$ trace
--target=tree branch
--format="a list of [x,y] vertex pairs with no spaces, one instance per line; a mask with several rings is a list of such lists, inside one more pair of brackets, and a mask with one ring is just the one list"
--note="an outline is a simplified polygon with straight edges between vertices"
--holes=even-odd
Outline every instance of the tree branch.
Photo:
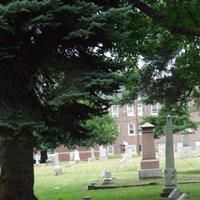
[[200,28],[192,27],[193,28],[178,27],[177,24],[175,24],[167,25],[170,23],[166,23],[167,19],[167,15],[164,13],[156,10],[151,7],[145,3],[139,0],[129,0],[130,4],[131,2],[133,6],[137,8],[142,12],[151,18],[163,24],[172,34],[176,34],[192,36],[200,36]]
[[144,13],[153,19],[158,20],[156,21],[160,21],[163,20],[166,16],[165,14],[155,10],[146,4],[139,0],[130,0],[129,2],[133,4],[133,6],[137,8]]

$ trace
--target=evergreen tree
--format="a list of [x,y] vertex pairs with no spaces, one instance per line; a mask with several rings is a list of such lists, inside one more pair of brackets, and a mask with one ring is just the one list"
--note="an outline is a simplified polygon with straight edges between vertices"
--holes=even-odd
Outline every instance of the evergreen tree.
[[110,103],[105,96],[118,91],[120,84],[124,81],[120,71],[124,69],[123,58],[119,57],[116,47],[124,42],[129,33],[125,31],[127,22],[127,16],[130,12],[130,7],[120,7],[116,4],[110,9],[110,3],[106,1],[92,1],[38,0],[34,1],[22,0],[8,0],[0,3],[0,119],[0,164],[1,168],[0,181],[0,200],[36,200],[33,190],[34,178],[32,160],[33,147],[40,141],[53,145],[64,144],[68,146],[80,145],[87,139],[94,137],[84,126],[85,121],[95,115],[101,115],[107,112]]

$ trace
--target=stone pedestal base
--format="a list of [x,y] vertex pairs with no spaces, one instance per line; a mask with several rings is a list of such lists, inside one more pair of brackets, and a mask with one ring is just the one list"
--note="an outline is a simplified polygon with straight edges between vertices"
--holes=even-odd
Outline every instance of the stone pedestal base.
[[176,170],[172,168],[168,168],[170,169],[166,169],[164,172],[164,182],[165,186],[162,193],[161,192],[161,197],[168,197],[169,194],[176,188],[177,188],[177,181]]
[[141,170],[142,169],[158,169],[159,167],[159,161],[156,159],[150,159],[148,160],[142,160],[140,163]]
[[162,170],[159,168],[155,169],[143,169],[139,170],[139,179],[154,178],[158,178],[162,177]]

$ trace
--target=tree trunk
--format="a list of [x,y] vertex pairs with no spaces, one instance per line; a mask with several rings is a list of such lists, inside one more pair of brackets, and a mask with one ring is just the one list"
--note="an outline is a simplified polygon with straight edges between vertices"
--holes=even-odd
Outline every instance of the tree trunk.
[[33,141],[30,136],[21,138],[14,138],[10,139],[0,136],[0,200],[37,200],[34,194],[33,188],[34,182],[33,159]]
[[48,158],[47,154],[47,150],[42,150],[44,151],[40,151],[41,158],[40,159],[40,163],[46,163],[47,158]]

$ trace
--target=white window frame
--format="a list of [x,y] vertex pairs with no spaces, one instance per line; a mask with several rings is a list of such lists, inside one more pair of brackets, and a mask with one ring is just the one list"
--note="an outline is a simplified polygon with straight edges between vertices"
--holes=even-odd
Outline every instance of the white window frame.
[[[135,124],[131,123],[129,123],[128,126],[128,135],[131,136],[135,135]],[[130,125],[133,125],[133,129],[130,129]],[[133,133],[130,133],[131,130],[133,130]]]
[[[134,116],[134,105],[132,104],[127,104],[127,116]],[[131,113],[129,109],[129,108],[131,108]]]
[[[114,155],[114,147],[112,146],[107,146],[107,155],[111,156]],[[110,149],[112,149],[111,151],[110,153]]]
[[[151,106],[151,115],[158,115],[159,109],[159,104],[157,103],[152,105]],[[156,109],[156,112],[154,112],[154,109]],[[154,107],[155,105],[156,107],[157,108]]]
[[[137,104],[137,113],[138,116],[143,116],[143,105],[141,104]],[[138,109],[140,106],[141,108],[141,110]]]
[[[113,105],[111,107],[111,113],[112,117],[119,117],[119,110],[118,105]],[[115,113],[113,108],[115,107],[116,106],[116,113]]]

